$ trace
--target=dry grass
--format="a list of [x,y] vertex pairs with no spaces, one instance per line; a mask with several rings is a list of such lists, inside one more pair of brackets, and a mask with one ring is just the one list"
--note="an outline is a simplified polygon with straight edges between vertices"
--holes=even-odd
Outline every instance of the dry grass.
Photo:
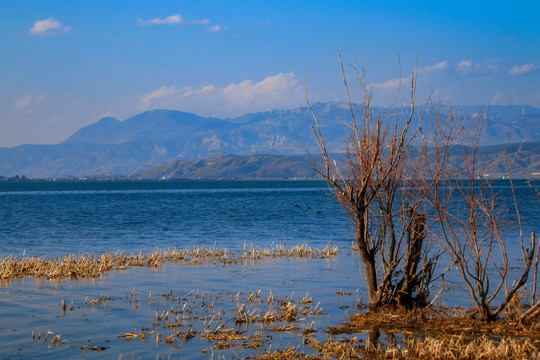
[[[322,314],[321,305],[309,295],[278,298],[271,292],[263,293],[261,289],[243,292],[190,291],[187,295],[177,295],[170,292],[160,294],[150,292],[147,297],[139,297],[134,289],[125,299],[134,310],[143,305],[153,307],[149,325],[139,330],[132,328],[116,336],[130,342],[149,342],[177,347],[189,341],[205,340],[212,346],[201,352],[228,351],[234,353],[256,351],[258,359],[427,359],[540,359],[540,322],[524,324],[511,319],[518,319],[519,311],[498,322],[485,322],[475,319],[470,310],[441,308],[419,311],[406,311],[390,309],[381,312],[352,315],[348,323],[324,332],[318,331],[312,317]],[[303,245],[288,249],[278,246],[274,249],[246,249],[238,256],[226,250],[195,248],[188,250],[159,251],[146,255],[105,254],[99,257],[71,256],[49,260],[24,257],[17,262],[13,257],[0,259],[1,277],[8,273],[12,277],[30,276],[57,277],[81,277],[96,276],[107,271],[123,269],[129,266],[157,267],[168,261],[180,261],[192,265],[214,261],[227,265],[281,257],[324,257],[332,252],[320,251]],[[44,336],[32,333],[32,339],[58,345],[68,343],[59,335],[49,332]],[[283,334],[297,338],[283,349],[275,348],[272,338]],[[112,299],[104,294],[95,299],[85,298],[85,306],[104,306]],[[399,334],[395,341],[381,344],[372,335],[379,332],[385,333],[387,340],[395,334]],[[92,347],[86,344],[79,348],[83,350],[104,351],[108,347]],[[60,304],[63,312],[75,309],[62,300]],[[337,290],[336,296],[353,295]]]
[[[540,354],[538,348],[528,339],[523,340],[519,339],[505,338],[498,340],[484,335],[470,342],[462,336],[438,339],[434,338],[419,339],[411,338],[406,341],[405,349],[387,349],[385,353],[385,358],[389,358],[406,359],[404,358],[423,359],[427,358],[434,359],[483,359],[487,360],[510,359],[532,359],[537,358]],[[393,350],[396,355],[391,355]]]
[[[176,296],[171,293],[158,295],[173,306],[168,310],[156,311],[156,319],[145,333],[134,331],[119,335],[128,341],[148,339],[157,342],[179,346],[196,335],[212,344],[211,348],[201,351],[205,354],[228,350],[235,354],[244,354],[240,351],[257,351],[256,359],[392,359],[396,360],[415,359],[463,359],[471,360],[482,359],[540,359],[540,324],[526,325],[506,322],[490,323],[474,319],[470,310],[442,308],[419,311],[408,311],[397,309],[386,309],[382,312],[351,315],[349,323],[322,333],[315,329],[316,323],[300,316],[317,316],[322,310],[308,294],[302,297],[295,297],[294,293],[283,299],[277,298],[270,292],[265,294],[260,290],[234,293],[191,292],[186,296]],[[295,333],[299,343],[292,342],[284,348],[275,348],[271,333]],[[224,302],[225,298],[236,304],[236,309],[217,309],[213,306],[218,302],[227,307]],[[193,330],[189,324],[196,320],[203,322],[202,329]],[[255,333],[249,330],[249,324],[257,324],[258,329]],[[378,341],[380,333],[386,334],[385,344]],[[179,322],[179,316],[187,316],[188,323]],[[183,326],[189,330],[177,331]],[[160,308],[169,308],[163,303]],[[157,299],[149,295],[148,300]]]
[[427,338],[423,339],[413,338],[408,338],[402,346],[374,346],[369,343],[362,347],[358,338],[334,340],[330,337],[323,344],[316,340],[311,343],[311,347],[319,352],[315,355],[311,355],[300,352],[298,347],[292,347],[282,350],[277,349],[273,351],[269,350],[265,353],[256,357],[256,359],[375,359],[402,360],[424,359],[441,360],[497,360],[510,359],[521,360],[538,358],[540,354],[537,347],[532,344],[530,340],[511,339],[505,338],[499,340],[483,336],[472,341],[468,341],[462,337],[436,338]]
[[[64,344],[68,341],[63,339],[62,339],[60,334],[55,334],[49,330],[46,335],[42,338],[42,335],[38,332],[37,337],[33,331],[32,334],[32,341],[39,340],[43,340],[44,342],[48,342],[48,341],[53,344]],[[51,338],[49,338],[50,335],[55,335]]]
[[[237,303],[235,320],[235,324],[259,322],[266,324],[272,323],[276,321],[293,322],[297,321],[299,316],[313,316],[322,314],[323,309],[318,302],[315,306],[311,306],[312,302],[312,298],[308,294],[303,298],[296,301],[293,299],[293,295],[283,300],[275,299],[270,291],[266,302],[268,306],[267,310],[252,305],[264,302],[261,298],[256,302],[249,299],[253,299],[253,293],[250,293],[247,303]],[[287,330],[274,330],[277,331],[290,331],[288,324],[278,329],[289,329]],[[259,297],[260,291],[258,291]]]
[[245,245],[241,256],[242,262],[251,262],[268,258],[328,258],[337,256],[338,248],[328,245],[321,250],[315,248],[309,247],[305,242],[300,245],[296,245],[290,248],[285,248],[283,244],[276,245],[275,248],[265,249],[260,249],[254,248],[252,244],[249,247]]
[[338,248],[327,245],[323,250],[312,248],[304,244],[286,248],[282,244],[270,249],[255,249],[252,244],[250,247],[245,246],[244,250],[238,255],[226,249],[207,248],[203,246],[195,247],[188,249],[157,250],[151,253],[145,254],[105,253],[100,256],[82,255],[71,255],[49,259],[42,257],[28,257],[24,255],[20,260],[12,255],[5,258],[0,258],[0,279],[6,280],[28,276],[37,277],[43,277],[48,279],[59,278],[89,278],[98,277],[107,272],[117,270],[124,270],[128,267],[144,267],[155,268],[163,266],[166,262],[180,262],[190,265],[195,265],[209,263],[217,263],[228,265],[261,261],[265,259],[286,258],[326,258],[337,256]]
[[262,354],[255,357],[255,359],[268,360],[292,359],[304,359],[306,360],[319,359],[319,357],[309,355],[299,352],[297,347],[289,347],[289,348],[282,350],[277,349],[273,351],[270,349],[266,352]]
[[[159,294],[151,293],[146,297],[139,297],[135,291],[126,297],[130,304],[144,304],[156,307],[155,314],[149,325],[140,330],[134,329],[121,333],[116,337],[131,341],[155,342],[158,346],[163,343],[177,347],[197,336],[196,341],[207,341],[213,345],[209,348],[200,351],[206,354],[216,351],[265,351],[272,336],[268,334],[288,333],[294,337],[307,338],[317,333],[315,320],[308,324],[308,318],[322,314],[322,308],[309,294],[295,298],[293,293],[285,298],[275,298],[271,291],[265,294],[260,289],[247,292],[237,292],[191,291],[185,295],[178,295],[171,292]],[[99,301],[94,302],[86,300],[87,304],[101,305]],[[236,308],[229,307],[236,303]]]
[[445,308],[441,307],[427,310],[407,311],[396,310],[381,312],[364,313],[352,315],[349,322],[338,327],[331,328],[328,333],[335,334],[367,332],[376,329],[388,333],[397,333],[409,335],[415,334],[426,337],[444,335],[458,335],[473,338],[483,335],[499,336],[526,337],[540,341],[540,323],[536,322],[527,324],[505,320],[494,322],[487,322],[476,319],[470,309],[452,308]]
[[345,359],[359,358],[363,358],[367,357],[371,353],[364,351],[365,349],[359,345],[359,340],[355,337],[348,339],[340,339],[335,341],[330,337],[323,343],[321,343],[315,340],[316,341],[311,342],[311,347],[319,351],[319,358],[325,358],[323,359],[334,358]]
[[342,340],[338,343],[330,341],[319,345],[318,350],[324,355],[330,353],[332,357],[350,357],[392,359],[525,359],[540,358],[540,326],[538,322],[526,324],[504,320],[493,322],[482,321],[475,318],[473,310],[456,308],[451,309],[443,307],[421,311],[406,311],[398,309],[351,315],[349,323],[328,330],[330,335],[366,333],[371,334],[385,333],[389,336],[400,334],[406,337],[401,346],[395,344],[387,346],[367,340],[365,346],[361,348],[357,344]]
[[[162,293],[150,293],[143,298],[134,291],[125,297],[130,304],[148,306],[154,310],[149,312],[148,325],[139,329],[132,329],[115,336],[128,342],[161,344],[179,348],[191,341],[212,344],[200,352],[204,355],[217,354],[232,357],[236,354],[254,356],[258,359],[467,359],[540,359],[540,333],[538,324],[522,325],[507,322],[489,323],[475,320],[467,310],[440,308],[427,311],[406,311],[387,309],[383,312],[352,315],[348,324],[322,332],[316,329],[317,316],[322,313],[322,308],[309,294],[298,296],[291,295],[284,298],[275,298],[272,292],[264,293],[259,289],[245,292],[219,292],[194,290],[186,294]],[[32,340],[40,340],[52,344],[66,344],[65,340],[49,331],[46,335],[32,333]],[[85,299],[86,306],[105,306],[110,297],[103,295],[96,299]],[[282,334],[292,341],[283,348],[274,348]],[[103,351],[109,347],[91,347],[88,343],[82,346],[70,344],[84,350]],[[384,343],[378,340],[381,333],[387,334]],[[64,300],[61,305],[67,308]]]

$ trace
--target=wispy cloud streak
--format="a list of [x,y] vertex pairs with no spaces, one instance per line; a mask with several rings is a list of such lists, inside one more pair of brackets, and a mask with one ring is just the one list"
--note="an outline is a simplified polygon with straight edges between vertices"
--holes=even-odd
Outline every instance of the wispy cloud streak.
[[522,65],[520,66],[516,65],[512,67],[509,71],[509,74],[514,75],[519,75],[531,72],[537,69],[539,67],[534,64],[535,63],[530,63],[528,64]]
[[59,35],[65,33],[69,33],[72,29],[68,26],[64,25],[58,21],[52,18],[41,20],[36,21],[31,29],[29,29],[29,34],[32,36],[50,36]]

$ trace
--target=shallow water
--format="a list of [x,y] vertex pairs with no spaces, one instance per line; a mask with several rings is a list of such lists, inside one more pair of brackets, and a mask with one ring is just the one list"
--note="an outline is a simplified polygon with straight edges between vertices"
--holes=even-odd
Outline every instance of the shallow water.
[[[358,274],[357,258],[343,250],[338,258],[328,260],[316,259],[278,259],[256,264],[225,266],[220,265],[184,266],[169,264],[161,269],[130,268],[127,272],[112,272],[100,279],[49,281],[30,278],[18,279],[2,284],[0,308],[0,358],[28,358],[37,356],[45,359],[68,358],[117,358],[122,355],[126,358],[169,358],[209,358],[212,354],[200,352],[213,347],[213,343],[198,335],[188,341],[179,338],[174,344],[156,343],[155,335],[144,342],[139,338],[128,340],[116,336],[149,328],[156,319],[156,311],[160,313],[173,307],[179,309],[186,303],[194,313],[180,330],[203,330],[203,317],[209,313],[202,304],[212,302],[224,312],[225,327],[240,330],[251,336],[260,328],[258,323],[235,325],[234,321],[236,302],[234,296],[241,291],[240,303],[245,302],[250,293],[261,289],[261,298],[265,300],[271,292],[275,298],[300,300],[307,294],[313,298],[313,307],[319,302],[323,309],[322,315],[302,316],[294,324],[300,328],[311,325],[319,331],[314,335],[322,341],[326,339],[325,328],[345,322],[350,314],[355,313],[364,293]],[[241,357],[252,356],[268,349],[271,344],[272,349],[303,345],[296,332],[265,332],[265,343],[258,350],[239,348],[218,351],[214,349],[214,356],[221,354],[229,358],[236,353]],[[64,344],[52,344],[43,340],[32,340],[32,333],[45,335],[49,331],[61,335],[61,339],[68,341]],[[80,349],[85,345],[108,348],[99,352]],[[251,306],[264,311],[268,308],[265,301]],[[106,298],[105,302],[95,305],[90,301],[102,297]],[[163,327],[160,332],[169,336],[172,332]],[[263,326],[267,328],[284,324],[277,322]],[[67,311],[62,311],[62,299],[67,303]],[[215,321],[208,329],[216,329],[219,322]],[[353,295],[338,295],[337,289]],[[306,346],[305,351],[316,352]],[[196,314],[200,319],[193,319]],[[166,297],[160,294],[171,294]]]

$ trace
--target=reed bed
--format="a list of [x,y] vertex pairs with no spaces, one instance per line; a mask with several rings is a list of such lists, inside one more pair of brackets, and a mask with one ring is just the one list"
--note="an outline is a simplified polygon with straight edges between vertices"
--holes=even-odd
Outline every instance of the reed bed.
[[302,244],[293,246],[291,248],[287,248],[282,244],[275,245],[275,248],[268,248],[258,249],[251,245],[250,246],[244,245],[244,249],[241,255],[242,262],[247,262],[261,260],[267,258],[328,258],[337,256],[338,252],[338,248],[329,244],[321,250],[309,246],[305,243]]
[[190,249],[182,249],[162,250],[158,249],[151,253],[125,254],[124,252],[106,253],[99,256],[87,255],[70,255],[48,259],[44,257],[30,257],[23,255],[20,259],[12,255],[0,259],[0,279],[6,280],[28,276],[35,277],[43,277],[48,279],[67,278],[89,278],[98,277],[107,272],[118,270],[124,270],[129,267],[141,267],[158,268],[169,262],[179,262],[189,265],[196,265],[210,263],[226,265],[253,263],[267,259],[288,258],[321,258],[326,259],[337,256],[338,248],[328,245],[322,250],[310,247],[306,243],[287,248],[282,243],[273,248],[258,249],[253,246],[244,246],[244,250],[237,254],[226,249],[208,248],[204,246],[195,246]]
[[[484,335],[472,341],[468,341],[464,336],[437,339],[433,338],[420,339],[410,338],[406,341],[405,349],[399,350],[395,348],[386,350],[385,354],[392,357],[384,356],[391,359],[395,358],[399,359],[408,358],[421,359],[425,358],[436,359],[473,359],[492,360],[514,359],[518,360],[523,359],[537,359],[540,353],[537,347],[528,339],[523,340],[519,339],[505,338],[498,340]],[[395,357],[392,350],[395,350]]]
[[[385,312],[352,315],[347,325],[320,332],[315,328],[323,307],[308,294],[297,296],[293,293],[284,298],[277,297],[270,291],[255,290],[234,292],[226,291],[203,291],[151,293],[144,297],[134,289],[130,294],[115,301],[123,299],[135,310],[142,308],[150,316],[140,329],[130,328],[116,335],[117,339],[132,343],[152,344],[180,349],[188,343],[201,344],[201,353],[210,357],[227,358],[236,356],[260,359],[466,359],[540,359],[540,333],[535,332],[537,325],[521,326],[521,331],[513,324],[476,322],[467,311],[443,308],[426,311],[402,311],[394,309]],[[58,346],[74,346],[83,350],[104,351],[110,348],[99,344],[73,344],[50,331],[44,335],[32,333],[32,341],[39,341]],[[96,299],[84,299],[84,306],[71,307],[70,311],[87,311],[88,307],[105,308],[112,306],[107,302],[115,300],[105,294]],[[285,348],[279,348],[281,335],[289,339]],[[387,334],[384,343],[379,341],[380,332]],[[64,309],[68,306],[62,301],[61,305]]]
[[[316,336],[315,322],[306,319],[322,314],[322,307],[308,294],[302,297],[292,294],[284,298],[275,298],[272,292],[264,293],[259,290],[234,293],[191,292],[186,296],[180,296],[169,293],[150,296],[146,299],[133,299],[158,305],[164,310],[156,311],[155,321],[144,331],[129,331],[118,336],[128,341],[149,340],[174,346],[180,346],[196,337],[211,343],[212,347],[204,350],[203,354],[225,351],[256,351],[255,359],[424,359],[530,359],[540,356],[540,333],[535,333],[536,326],[520,327],[505,323],[487,323],[474,320],[466,310],[444,308],[413,312],[396,310],[384,312],[353,315],[347,327],[334,328],[327,332],[326,339]],[[288,332],[301,339],[302,345],[292,345],[282,349],[272,347],[271,334]],[[382,332],[387,334],[387,343],[381,344],[376,337],[370,336],[359,338],[357,334],[369,334]],[[193,321],[203,322],[201,327],[192,327]],[[403,336],[400,341],[392,337],[393,332]],[[258,327],[255,333],[249,330],[250,324]],[[236,310],[228,307],[231,302],[236,304]]]
[[[128,328],[116,334],[116,338],[131,343],[145,343],[180,348],[188,342],[210,347],[200,351],[207,355],[249,355],[259,359],[467,359],[540,359],[540,324],[536,322],[526,324],[513,321],[509,318],[496,322],[478,321],[469,310],[439,307],[425,310],[407,311],[393,308],[382,311],[352,315],[348,323],[322,331],[316,329],[323,307],[308,294],[298,296],[293,293],[284,298],[261,290],[240,291],[236,293],[228,291],[203,291],[152,293],[142,296],[134,290],[121,299],[103,295],[94,299],[87,297],[79,304],[62,300],[60,304],[63,313],[67,311],[74,312],[109,307],[113,301],[123,301],[134,310],[143,309],[151,316],[141,329]],[[326,259],[337,254],[337,248],[314,249],[304,244],[290,248],[279,245],[271,249],[256,249],[251,246],[236,254],[227,250],[201,247],[185,250],[156,251],[149,254],[104,254],[100,256],[69,256],[51,259],[24,257],[19,260],[12,256],[0,260],[0,275],[2,279],[26,276],[36,276],[50,278],[99,276],[105,272],[133,267],[159,267],[168,262],[182,262],[189,265],[205,264],[211,262],[227,265],[261,261],[270,258],[315,258]],[[45,343],[49,346],[79,347],[82,351],[105,351],[111,347],[98,344],[72,344],[58,334],[32,332],[32,341]],[[295,339],[284,348],[275,348],[273,337]],[[335,296],[351,296],[356,293],[335,290]],[[380,332],[386,335],[384,345],[377,340]]]
[[322,343],[316,341],[312,342],[311,347],[318,350],[317,354],[307,354],[299,351],[299,347],[293,346],[282,350],[278,349],[260,354],[254,359],[370,359],[403,360],[429,359],[436,360],[500,360],[513,359],[517,360],[536,359],[540,356],[538,349],[527,339],[523,340],[506,338],[499,340],[487,336],[483,336],[472,341],[469,341],[462,337],[436,338],[408,338],[402,346],[393,345],[387,347],[371,345],[368,341],[365,346],[361,346],[358,338],[333,340],[331,337]]
[[[295,336],[309,337],[316,332],[314,320],[309,324],[307,318],[314,318],[321,314],[323,310],[319,303],[315,305],[312,297],[307,294],[302,297],[295,297],[294,293],[282,299],[274,297],[271,291],[265,294],[260,290],[233,293],[229,292],[206,292],[192,291],[185,295],[169,293],[159,294],[149,294],[147,298],[142,298],[133,293],[126,297],[131,305],[144,304],[156,307],[163,310],[155,311],[155,319],[141,330],[133,329],[121,333],[116,337],[131,341],[150,341],[159,344],[165,343],[172,346],[178,347],[193,339],[210,343],[211,347],[201,351],[205,353],[228,350],[262,351],[268,344],[271,333],[287,332]],[[236,308],[231,308],[231,304],[236,304]]]
[[375,329],[388,333],[415,334],[427,337],[431,336],[448,335],[468,336],[470,338],[476,338],[481,335],[522,337],[540,340],[540,323],[537,321],[529,323],[522,323],[505,319],[495,322],[487,322],[476,319],[471,309],[437,307],[424,310],[408,311],[399,309],[395,310],[389,309],[383,312],[371,312],[352,315],[349,322],[329,329],[330,334],[341,334],[363,332],[368,332]]

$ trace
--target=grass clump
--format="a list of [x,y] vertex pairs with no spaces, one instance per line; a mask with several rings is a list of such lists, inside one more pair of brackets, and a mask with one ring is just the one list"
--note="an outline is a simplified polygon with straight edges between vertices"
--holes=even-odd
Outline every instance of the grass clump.
[[107,252],[99,256],[87,255],[70,255],[48,259],[44,257],[30,257],[23,255],[20,259],[12,255],[0,259],[0,279],[6,280],[28,276],[35,277],[43,277],[48,279],[67,278],[91,278],[98,277],[107,272],[118,270],[124,270],[128,267],[139,267],[158,268],[169,262],[180,262],[187,265],[194,265],[214,263],[225,265],[242,264],[257,262],[267,259],[290,258],[321,258],[326,259],[337,256],[338,248],[328,245],[321,250],[309,246],[305,243],[287,248],[281,243],[274,248],[257,249],[253,245],[246,247],[238,254],[226,249],[208,248],[204,246],[195,246],[190,249],[172,249],[163,250],[157,249],[151,253],[126,254],[122,252],[111,253]]
[[255,359],[373,359],[402,360],[430,359],[435,360],[474,360],[533,359],[539,354],[538,349],[530,340],[505,338],[498,340],[484,335],[472,341],[467,340],[463,337],[435,338],[412,338],[406,339],[403,345],[394,345],[386,347],[380,345],[376,346],[368,342],[364,346],[360,345],[361,341],[356,338],[334,340],[330,337],[323,344],[315,340],[311,346],[319,351],[314,355],[299,352],[299,347],[290,347],[282,350],[278,349],[258,355]]
[[506,318],[496,322],[489,322],[477,318],[474,309],[438,307],[429,309],[419,310],[386,309],[386,311],[372,312],[351,315],[349,322],[329,329],[329,334],[363,333],[375,330],[384,332],[388,334],[396,333],[401,334],[413,334],[424,337],[449,336],[464,336],[470,339],[485,335],[498,337],[509,336],[517,338],[524,337],[535,339],[540,343],[540,323],[536,321],[525,323]]

